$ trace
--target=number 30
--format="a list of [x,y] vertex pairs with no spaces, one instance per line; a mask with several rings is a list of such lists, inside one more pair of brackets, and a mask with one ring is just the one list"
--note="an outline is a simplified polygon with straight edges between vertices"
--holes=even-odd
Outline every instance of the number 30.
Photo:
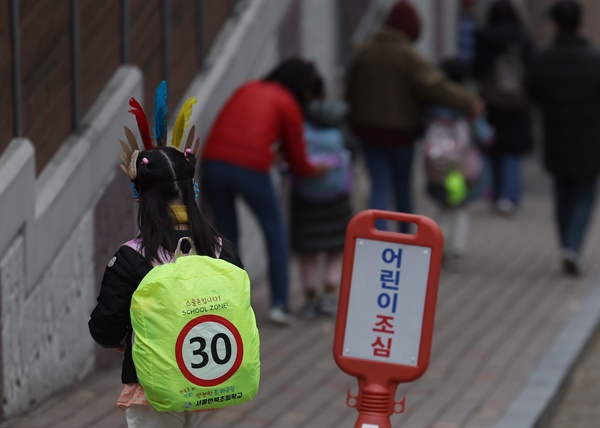
[[[226,364],[231,359],[232,351],[231,342],[228,336],[223,333],[218,333],[211,338],[211,356],[215,363],[221,365]],[[193,355],[198,355],[202,357],[202,361],[199,363],[192,363],[191,365],[193,369],[199,369],[205,367],[209,361],[209,355],[204,351],[206,347],[206,340],[202,337],[194,337],[189,340],[190,344],[197,342],[200,346],[199,348],[193,351]],[[221,339],[225,346],[225,354],[224,358],[220,358],[217,347],[219,338]]]

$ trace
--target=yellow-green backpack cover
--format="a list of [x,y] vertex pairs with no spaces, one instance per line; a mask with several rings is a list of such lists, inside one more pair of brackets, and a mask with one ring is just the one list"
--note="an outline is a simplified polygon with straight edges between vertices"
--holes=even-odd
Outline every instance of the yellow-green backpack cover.
[[247,273],[242,269],[226,261],[205,256],[193,255],[179,256],[176,251],[175,261],[156,266],[145,276],[132,297],[130,316],[134,334],[132,351],[133,359],[139,382],[143,388],[149,402],[156,410],[178,412],[214,409],[243,403],[252,399],[257,393],[260,375],[260,341],[254,313],[250,303],[250,283]]

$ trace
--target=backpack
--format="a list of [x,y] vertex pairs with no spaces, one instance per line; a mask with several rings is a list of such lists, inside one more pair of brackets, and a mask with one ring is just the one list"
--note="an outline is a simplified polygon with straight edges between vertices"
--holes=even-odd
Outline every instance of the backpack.
[[479,150],[472,144],[470,125],[466,119],[458,117],[439,117],[430,121],[426,128],[424,136],[424,162],[426,177],[431,183],[443,185],[451,172],[456,171],[462,175],[467,183],[473,183],[480,179],[483,169],[483,164]]
[[[172,412],[207,410],[240,404],[252,399],[257,393],[260,375],[260,344],[258,331],[250,300],[250,280],[244,270],[222,259],[196,255],[191,238],[181,238],[171,260],[155,266],[142,280],[132,297],[130,313],[133,336],[132,355],[138,378],[149,402],[157,411]],[[188,255],[181,252],[181,242],[188,239],[192,247]],[[139,251],[139,241],[135,240],[125,244]]]
[[505,50],[494,59],[492,66],[491,72],[484,86],[484,95],[486,99],[491,105],[508,108],[525,106],[527,102],[524,88],[525,68],[523,60],[523,52],[521,47],[518,43],[514,43],[507,46]]
[[330,200],[350,192],[353,185],[353,176],[352,163],[350,151],[346,149],[342,132],[336,128],[320,128],[307,123],[304,128],[309,161],[313,164],[325,163],[331,167],[327,174],[317,177],[294,177],[294,188],[299,195],[310,201],[319,201]]

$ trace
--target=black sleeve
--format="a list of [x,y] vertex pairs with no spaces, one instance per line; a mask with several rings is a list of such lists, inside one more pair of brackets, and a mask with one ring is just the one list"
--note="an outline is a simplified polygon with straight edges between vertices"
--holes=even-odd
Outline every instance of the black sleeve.
[[496,54],[496,50],[487,42],[482,32],[477,32],[475,40],[475,50],[473,62],[473,77],[481,83],[484,79],[489,72],[492,66],[493,60]]
[[91,314],[88,325],[91,336],[99,345],[109,348],[115,348],[121,345],[127,333],[130,323],[129,311],[132,295],[143,278],[151,267],[142,256],[130,247],[123,246],[116,253],[109,263],[104,273],[96,306]]

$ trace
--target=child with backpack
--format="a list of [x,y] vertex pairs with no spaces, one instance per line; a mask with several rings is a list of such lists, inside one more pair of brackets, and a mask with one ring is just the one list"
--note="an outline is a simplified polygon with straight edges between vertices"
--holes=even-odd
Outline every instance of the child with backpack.
[[[331,167],[328,173],[318,177],[294,177],[291,198],[291,213],[292,247],[298,258],[305,299],[302,315],[307,319],[312,319],[318,315],[335,316],[337,309],[337,294],[340,283],[346,227],[352,216],[350,193],[353,181],[353,172],[351,154],[347,147],[348,139],[344,136],[341,127],[348,108],[344,102],[335,100],[326,100],[323,80],[318,76],[312,84],[313,99],[307,108],[304,132],[308,155],[312,163],[324,163]],[[322,256],[324,260],[323,290],[319,291],[319,260]]]
[[124,353],[121,375],[124,388],[116,404],[125,412],[128,427],[197,427],[204,411],[249,400],[256,394],[259,372],[258,333],[250,301],[248,277],[232,244],[212,228],[200,212],[196,203],[197,187],[194,179],[199,140],[194,141],[195,128],[191,127],[187,140],[183,139],[195,99],[188,99],[175,123],[172,139],[168,142],[166,130],[166,85],[164,80],[157,90],[153,144],[145,114],[135,98],[130,99],[131,111],[136,117],[143,145],[139,145],[131,130],[124,127],[129,145],[121,141],[123,168],[131,181],[135,198],[138,202],[138,237],[120,246],[109,262],[104,273],[96,306],[90,316],[89,331],[94,340],[103,347],[112,348]]
[[[471,119],[462,112],[444,107],[436,106],[431,109],[424,136],[424,159],[427,193],[439,206],[438,222],[443,232],[445,240],[445,254],[455,258],[461,258],[466,251],[469,222],[469,216],[466,207],[468,203],[482,196],[485,183],[485,165],[482,151],[488,149],[493,142],[494,136],[493,130],[482,115]],[[465,84],[468,76],[465,66],[459,59],[448,59],[441,64],[441,68],[454,83]]]

